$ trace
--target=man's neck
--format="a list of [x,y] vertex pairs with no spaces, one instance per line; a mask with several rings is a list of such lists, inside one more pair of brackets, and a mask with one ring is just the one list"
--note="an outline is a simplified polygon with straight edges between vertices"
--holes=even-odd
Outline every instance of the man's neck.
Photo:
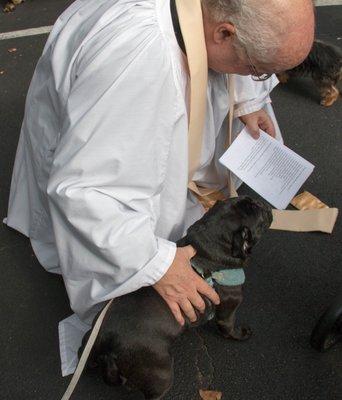
[[177,12],[175,0],[170,0],[170,7],[173,25],[174,30],[179,47],[180,47],[184,54],[186,54],[186,50],[179,22],[178,14]]

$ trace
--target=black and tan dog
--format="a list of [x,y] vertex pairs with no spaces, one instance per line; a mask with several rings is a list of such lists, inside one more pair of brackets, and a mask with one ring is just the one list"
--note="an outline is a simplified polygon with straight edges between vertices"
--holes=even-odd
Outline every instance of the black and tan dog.
[[[190,227],[186,236],[176,244],[180,247],[191,244],[197,251],[196,256],[191,260],[196,271],[201,271],[204,277],[213,280],[214,287],[221,299],[220,305],[215,307],[207,298],[205,314],[198,314],[198,319],[194,325],[187,321],[185,328],[179,325],[165,302],[152,287],[147,287],[115,299],[108,311],[88,361],[88,366],[99,367],[106,383],[114,385],[124,383],[129,387],[142,391],[146,399],[153,400],[161,399],[171,386],[173,378],[173,360],[170,354],[170,347],[174,339],[186,328],[206,323],[211,316],[215,318],[220,331],[224,337],[239,340],[248,339],[251,333],[250,328],[235,327],[235,313],[242,300],[242,284],[227,286],[216,281],[218,274],[240,269],[246,267],[251,250],[271,224],[272,220],[271,208],[248,197],[240,197],[223,202],[219,202],[200,220]],[[84,337],[81,351],[88,339],[90,331]]]
[[303,63],[291,70],[277,74],[281,83],[285,83],[292,77],[310,76],[312,77],[320,92],[321,98],[321,105],[328,107],[334,104],[334,102],[338,99],[340,92],[337,86],[342,79],[342,51],[338,48],[329,44],[316,40],[309,55]]

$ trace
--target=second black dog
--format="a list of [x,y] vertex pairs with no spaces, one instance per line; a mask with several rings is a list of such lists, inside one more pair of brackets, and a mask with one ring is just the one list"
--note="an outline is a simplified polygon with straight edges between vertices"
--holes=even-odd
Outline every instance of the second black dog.
[[[219,328],[224,337],[239,340],[246,340],[252,334],[249,329],[235,326],[235,313],[242,300],[242,285],[224,286],[215,282],[215,273],[223,270],[241,268],[246,266],[252,247],[258,242],[262,235],[269,227],[272,221],[271,209],[264,204],[247,197],[240,197],[223,202],[219,202],[200,220],[190,227],[186,236],[176,244],[180,247],[191,244],[197,251],[196,255],[192,260],[197,271],[201,270],[205,278],[214,277],[214,286],[222,302],[216,307],[206,298],[206,312],[199,315],[196,324],[187,323],[184,329],[178,324],[166,303],[152,287],[147,287],[115,299],[108,311],[88,361],[88,365],[100,368],[106,383],[115,385],[124,383],[131,388],[137,389],[144,393],[145,399],[154,400],[161,399],[171,386],[173,378],[173,360],[169,350],[173,340],[187,327],[206,323],[210,315],[214,315]],[[89,338],[90,332],[84,336],[82,349]]]

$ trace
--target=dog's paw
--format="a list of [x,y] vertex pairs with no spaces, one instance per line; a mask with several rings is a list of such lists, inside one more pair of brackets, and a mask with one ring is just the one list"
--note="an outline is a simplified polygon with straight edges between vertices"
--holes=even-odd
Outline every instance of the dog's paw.
[[238,328],[237,326],[231,334],[231,338],[235,340],[242,341],[248,340],[251,336],[252,334],[252,330],[250,329],[252,328],[239,326]]
[[243,341],[247,340],[251,337],[252,333],[252,330],[248,327],[242,327],[240,326],[233,329],[229,329],[229,331],[226,327],[222,326],[219,326],[219,329],[223,337],[227,339],[234,340]]
[[320,104],[325,107],[329,107],[333,105],[338,99],[340,94],[339,90],[334,86],[333,86],[327,91],[322,93],[322,96]]
[[6,14],[7,13],[11,12],[15,10],[15,6],[12,2],[8,2],[3,8],[3,10]]
[[239,332],[239,338],[236,340],[242,340],[240,341],[248,340],[252,335],[252,331],[250,327],[238,327],[237,329]]
[[328,97],[321,99],[321,100],[320,104],[325,107],[330,107],[337,101],[338,97],[339,96],[336,96],[332,97]]
[[7,13],[14,11],[17,5],[21,4],[24,0],[11,0],[7,2],[3,8],[3,10],[6,14]]

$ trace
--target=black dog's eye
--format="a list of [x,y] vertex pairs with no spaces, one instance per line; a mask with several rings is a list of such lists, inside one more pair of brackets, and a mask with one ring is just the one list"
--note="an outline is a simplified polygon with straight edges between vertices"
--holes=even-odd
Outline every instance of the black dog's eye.
[[250,232],[248,228],[244,227],[242,230],[241,236],[243,240],[249,240],[250,238]]

